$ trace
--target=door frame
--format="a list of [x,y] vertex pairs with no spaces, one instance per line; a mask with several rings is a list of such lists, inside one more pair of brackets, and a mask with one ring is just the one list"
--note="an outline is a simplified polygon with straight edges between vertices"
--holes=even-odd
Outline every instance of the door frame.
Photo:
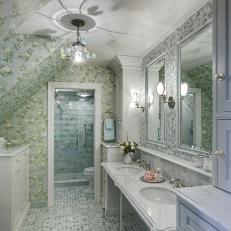
[[95,103],[94,129],[94,172],[95,170],[94,179],[95,183],[94,186],[94,190],[95,202],[99,204],[100,202],[100,160],[101,128],[101,84],[85,83],[61,82],[49,82],[48,85],[48,207],[53,206],[54,204],[54,97],[55,89],[69,89],[92,90],[94,91]]

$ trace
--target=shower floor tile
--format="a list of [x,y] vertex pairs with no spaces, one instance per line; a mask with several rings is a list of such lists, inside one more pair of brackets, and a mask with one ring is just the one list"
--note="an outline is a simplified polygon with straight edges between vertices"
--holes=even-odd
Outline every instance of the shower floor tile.
[[63,181],[74,180],[85,181],[83,180],[87,181],[86,176],[85,178],[84,173],[55,173],[55,181]]
[[[112,216],[104,217],[103,214],[102,209],[94,203],[94,194],[90,191],[89,186],[70,186],[68,187],[55,187],[55,203],[54,207],[50,208],[36,208],[30,210],[25,219],[19,231],[119,231],[119,220],[118,216]],[[136,214],[124,216],[123,220],[124,226],[124,231],[146,231],[144,224]]]

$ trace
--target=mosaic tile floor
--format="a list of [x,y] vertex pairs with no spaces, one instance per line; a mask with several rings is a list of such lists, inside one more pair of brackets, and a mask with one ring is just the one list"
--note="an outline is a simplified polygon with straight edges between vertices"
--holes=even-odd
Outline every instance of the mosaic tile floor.
[[[25,219],[19,231],[118,231],[119,224],[119,220],[117,216],[112,216],[104,218],[101,208],[95,205],[93,197],[95,195],[89,190],[89,186],[71,186],[67,187],[55,187],[55,206],[51,208],[47,208],[31,209]],[[134,214],[135,215],[126,215],[123,220],[124,224],[124,231],[147,231],[143,223],[138,216]]]

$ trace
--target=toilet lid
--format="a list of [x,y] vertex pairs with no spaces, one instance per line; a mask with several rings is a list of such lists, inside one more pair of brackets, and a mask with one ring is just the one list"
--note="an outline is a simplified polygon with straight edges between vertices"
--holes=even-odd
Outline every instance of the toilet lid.
[[89,168],[85,168],[84,171],[87,172],[92,172],[93,174],[94,170],[94,167],[87,167]]

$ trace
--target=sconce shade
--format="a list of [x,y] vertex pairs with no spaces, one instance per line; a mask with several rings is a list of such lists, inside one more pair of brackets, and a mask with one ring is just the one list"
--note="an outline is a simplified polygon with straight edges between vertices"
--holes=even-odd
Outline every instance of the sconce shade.
[[135,104],[136,108],[141,109],[142,112],[144,112],[144,107],[142,106],[140,106],[139,101],[139,96],[137,92],[134,92],[132,96],[132,102]]
[[134,92],[132,96],[132,102],[135,104],[139,103],[138,102],[138,93],[136,92]]
[[160,81],[159,81],[156,87],[157,93],[160,97],[161,96],[164,95],[165,89],[165,88],[164,84]]
[[181,83],[181,96],[183,96],[183,97],[187,95],[188,91],[188,84],[186,83]]
[[148,96],[148,103],[149,107],[153,104],[154,100],[154,96],[153,93],[149,93]]

